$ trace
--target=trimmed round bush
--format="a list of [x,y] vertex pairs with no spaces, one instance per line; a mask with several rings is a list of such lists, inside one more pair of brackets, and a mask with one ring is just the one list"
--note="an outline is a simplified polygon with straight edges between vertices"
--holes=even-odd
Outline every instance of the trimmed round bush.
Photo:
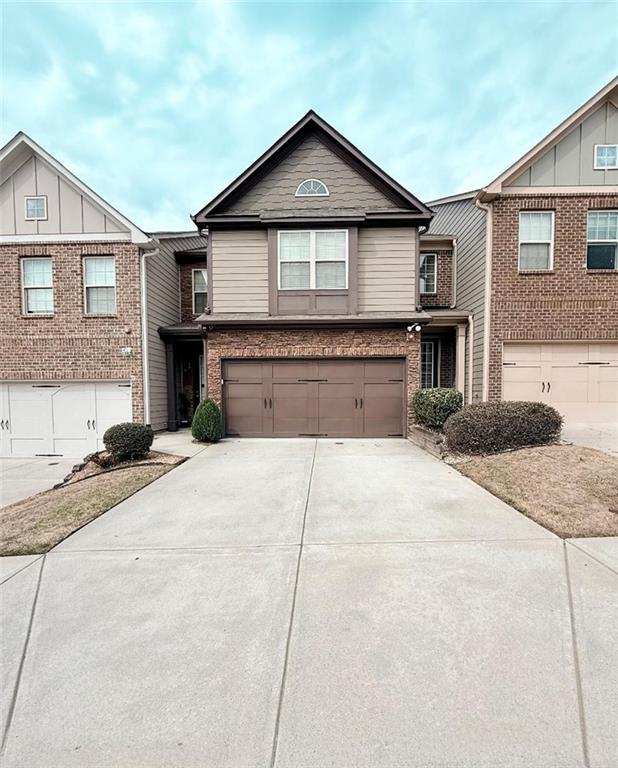
[[115,461],[124,461],[144,458],[150,450],[154,436],[152,427],[135,423],[120,423],[107,429],[103,437],[103,441],[106,448],[111,454]]
[[452,451],[471,454],[494,453],[512,449],[548,444],[556,441],[560,436],[562,424],[562,417],[555,409],[548,405],[538,402],[512,401],[508,402],[484,403],[468,405],[448,419],[443,427],[447,446]]
[[216,443],[223,437],[223,425],[221,412],[216,402],[210,399],[206,399],[199,404],[194,414],[191,429],[193,437],[197,440],[203,442]]
[[417,390],[412,399],[412,406],[417,423],[436,428],[441,428],[449,416],[462,409],[463,401],[462,394],[456,390],[444,388],[428,388]]

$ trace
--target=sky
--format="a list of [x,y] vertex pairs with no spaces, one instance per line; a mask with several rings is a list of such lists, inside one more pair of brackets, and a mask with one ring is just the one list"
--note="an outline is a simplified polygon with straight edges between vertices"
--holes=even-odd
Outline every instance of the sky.
[[575,2],[295,2],[277,3],[243,2],[10,2],[0,0],[2,51],[0,61],[0,144],[22,129],[132,221],[146,231],[193,228],[189,218],[238,175],[311,107],[386,171],[424,201],[485,186],[618,73],[618,0]]

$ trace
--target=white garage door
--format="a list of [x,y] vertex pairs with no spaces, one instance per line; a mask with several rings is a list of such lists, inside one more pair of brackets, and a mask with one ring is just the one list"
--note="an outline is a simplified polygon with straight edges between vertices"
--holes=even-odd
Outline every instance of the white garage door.
[[5,456],[27,456],[48,455],[81,458],[89,453],[103,448],[102,439],[105,430],[111,425],[132,420],[131,389],[129,382],[29,382],[25,383],[0,383],[0,455]]
[[508,343],[503,346],[503,399],[508,400],[529,400],[546,402],[556,408],[563,416],[566,422],[585,424],[615,424],[618,420],[618,343]]

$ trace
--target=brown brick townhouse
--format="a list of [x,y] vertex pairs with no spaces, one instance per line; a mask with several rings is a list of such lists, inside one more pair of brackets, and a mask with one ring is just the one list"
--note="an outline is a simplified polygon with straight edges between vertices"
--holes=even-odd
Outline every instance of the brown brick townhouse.
[[144,233],[22,133],[0,150],[0,263],[6,288],[0,323],[0,455],[82,455],[99,446],[106,426],[130,418],[165,430],[188,424],[198,401],[207,395],[221,403],[228,434],[260,436],[383,436],[407,434],[409,397],[420,386],[457,387],[467,402],[501,398],[542,400],[553,404],[572,422],[599,424],[618,420],[618,81],[614,80],[486,188],[424,204],[385,173],[314,112],[309,112],[242,174],[194,216],[192,231]]

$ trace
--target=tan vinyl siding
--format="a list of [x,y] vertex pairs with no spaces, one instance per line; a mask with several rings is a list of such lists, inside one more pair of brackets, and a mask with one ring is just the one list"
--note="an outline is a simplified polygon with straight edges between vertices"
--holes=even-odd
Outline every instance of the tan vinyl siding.
[[[457,236],[456,291],[457,309],[467,312],[473,316],[473,349],[472,402],[479,402],[482,398],[484,331],[485,256],[486,220],[486,213],[474,205],[473,198],[432,206],[436,214],[429,229],[431,235],[453,235]],[[466,386],[470,362],[466,358]],[[466,344],[466,356],[468,356],[468,344]]]
[[415,311],[416,293],[415,289],[417,252],[416,243],[416,229],[411,227],[391,228],[360,228],[358,236],[358,312],[386,312]]
[[269,306],[268,275],[268,246],[266,230],[251,230],[219,231],[213,230],[211,234],[212,281],[213,313],[238,312],[268,312]]
[[[41,158],[33,154],[19,156],[19,164],[3,166],[0,173],[0,235],[26,235],[99,234],[113,232],[123,233],[127,238],[129,233],[126,227],[114,219],[85,194],[71,184]],[[47,196],[47,220],[27,221],[25,217],[25,196]]]
[[[251,189],[230,205],[228,212],[253,213],[267,211],[284,211],[288,212],[314,210],[325,213],[331,210],[388,210],[397,209],[395,203],[320,141],[317,136],[312,135],[296,148]],[[325,183],[329,191],[329,197],[295,197],[298,185],[307,178],[316,178]]]
[[594,145],[599,144],[618,144],[618,110],[609,100],[590,115],[505,187],[554,186],[579,186],[614,185],[618,184],[618,170],[594,170]]

